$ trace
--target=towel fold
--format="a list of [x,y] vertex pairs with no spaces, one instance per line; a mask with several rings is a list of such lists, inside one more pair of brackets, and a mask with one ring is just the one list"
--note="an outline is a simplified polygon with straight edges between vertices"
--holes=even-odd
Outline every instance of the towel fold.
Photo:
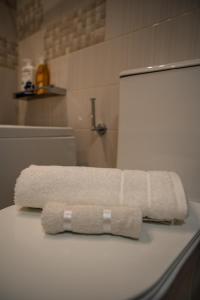
[[130,207],[136,204],[140,206],[143,216],[156,220],[184,220],[188,213],[188,207],[182,183],[178,175],[174,172],[158,171],[123,170],[104,168],[79,167],[57,166],[40,166],[32,165],[21,172],[17,180],[15,188],[15,204],[26,207],[36,207],[41,208],[48,202],[64,202],[70,205],[90,205],[113,206],[124,205]]
[[42,221],[42,225],[46,233],[53,234],[66,231],[88,234],[100,234],[105,233],[133,238],[138,239],[141,229],[142,218],[142,214],[140,208],[136,206],[134,208],[130,208],[122,206],[114,207],[103,206],[77,205],[69,206],[65,203],[53,202],[49,202],[44,206],[41,219]]

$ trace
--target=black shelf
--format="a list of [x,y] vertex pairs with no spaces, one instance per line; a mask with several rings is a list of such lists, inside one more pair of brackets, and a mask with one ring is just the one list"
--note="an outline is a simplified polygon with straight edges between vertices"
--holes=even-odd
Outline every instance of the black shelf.
[[[45,98],[50,97],[61,96],[65,96],[66,94],[66,89],[58,87],[51,85],[50,86],[46,86],[32,90],[33,91],[23,91],[14,93],[14,98],[20,100],[20,99],[27,100],[33,100]],[[37,94],[37,92],[39,89],[43,89],[47,91],[45,94]]]

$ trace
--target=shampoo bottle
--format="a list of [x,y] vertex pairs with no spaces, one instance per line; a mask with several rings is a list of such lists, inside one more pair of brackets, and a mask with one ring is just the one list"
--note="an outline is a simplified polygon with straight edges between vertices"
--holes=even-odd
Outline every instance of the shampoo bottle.
[[46,61],[42,58],[41,58],[38,66],[36,72],[36,78],[35,82],[36,84],[37,94],[39,94],[39,95],[47,93],[47,90],[42,88],[48,86],[50,82],[50,78],[49,71]]

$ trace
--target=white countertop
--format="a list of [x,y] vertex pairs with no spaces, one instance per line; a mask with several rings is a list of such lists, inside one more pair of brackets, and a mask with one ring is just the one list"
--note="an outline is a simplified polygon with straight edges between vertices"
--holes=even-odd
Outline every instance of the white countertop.
[[59,300],[63,299],[72,300],[86,299],[91,300],[120,300],[133,297],[144,291],[157,281],[192,238],[200,227],[200,203],[191,202],[190,214],[184,225],[143,224],[143,228],[140,241],[133,240],[125,238],[106,235],[98,236],[88,236],[66,233],[53,236],[44,234],[40,221],[40,210],[19,210],[14,205],[0,211],[0,298],[4,300]]

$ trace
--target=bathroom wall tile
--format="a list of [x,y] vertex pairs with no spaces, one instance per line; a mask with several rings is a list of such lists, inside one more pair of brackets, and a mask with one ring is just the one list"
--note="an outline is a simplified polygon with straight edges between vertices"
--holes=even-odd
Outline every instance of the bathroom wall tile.
[[17,63],[17,46],[16,42],[8,40],[7,38],[0,36],[0,66],[12,69],[16,69]]
[[78,165],[92,166],[99,167],[116,167],[117,144],[117,137],[118,131],[108,131],[103,137],[99,137],[96,133],[89,130],[75,130],[75,134],[77,141],[77,145],[78,153],[77,151],[78,161]]
[[166,1],[167,5],[168,15],[169,18],[177,16],[189,11],[200,8],[200,1],[198,0],[180,0],[182,1],[177,0],[171,1],[173,0],[168,0]]
[[189,12],[172,19],[168,19],[162,22],[140,30],[138,30],[128,35],[128,68],[136,68],[151,65],[163,64],[173,62],[195,58],[199,58],[199,51],[200,43],[199,39],[200,25],[199,18],[200,20],[200,10]]
[[122,37],[111,40],[105,43],[105,48],[103,53],[99,52],[97,58],[99,63],[98,68],[100,68],[101,64],[105,67],[103,69],[102,67],[102,72],[101,76],[102,82],[104,84],[110,83],[108,84],[118,83],[119,81],[119,76],[120,72],[126,69],[127,69],[128,64],[127,63],[127,51],[128,41],[127,36],[122,36]]
[[167,1],[159,0],[136,0],[132,1],[130,0],[129,15],[129,25],[130,31],[133,31],[141,29],[145,27],[148,27],[158,23],[163,19],[167,17],[168,10],[167,9]]
[[47,59],[50,60],[56,57],[63,55],[68,52],[74,52],[86,47],[99,43],[104,41],[105,33],[105,0],[98,0],[87,3],[87,5],[83,1],[79,8],[68,14],[63,15],[63,12],[60,16],[56,21],[50,23],[47,27],[45,33],[45,51]]
[[171,36],[171,40],[169,46],[169,60],[173,62],[173,61],[177,61],[186,60],[194,58],[199,58],[200,56],[199,52],[200,46],[200,34],[199,36],[200,28],[200,10],[198,10],[193,12],[184,14],[185,15],[180,16],[173,20],[172,19],[173,25],[172,23],[173,28]]
[[89,129],[91,125],[91,117],[90,100],[91,94],[94,95],[94,89],[82,89],[80,90],[69,90],[69,92],[67,96],[67,107],[69,126],[70,126],[75,129]]
[[67,90],[69,77],[69,72],[68,61],[69,57],[68,55],[64,55],[51,60],[48,63],[50,74],[50,80],[51,84],[55,85],[59,87],[66,88]]
[[20,60],[26,58],[31,58],[32,60],[35,65],[38,64],[38,61],[40,57],[44,57],[44,30],[41,30],[36,33],[19,42],[18,44],[19,58],[19,62],[20,64]]
[[170,62],[170,49],[174,27],[174,22],[170,19],[169,19],[165,22],[161,23],[157,26],[153,29],[155,29],[154,40],[154,57],[153,64],[156,65],[165,64]]
[[97,89],[96,104],[96,122],[99,123],[104,123],[109,130],[117,130],[118,128],[119,107],[119,86],[117,83],[116,85],[112,85]]
[[169,11],[168,7],[169,5],[168,1],[158,0],[108,0],[107,3],[107,8],[106,31],[106,39],[112,38],[121,35],[129,33],[132,31],[138,30],[147,27],[151,26],[158,23],[160,21],[169,17]]
[[101,46],[100,45],[96,45],[96,46],[86,48],[71,54],[70,55],[69,69],[70,75],[69,84],[71,89],[75,89],[86,88],[90,87],[95,86],[95,71],[97,74],[96,62],[95,57],[96,49]]
[[154,64],[164,64],[169,62],[173,62],[195,58],[199,58],[200,56],[200,21],[200,10],[190,12],[173,19],[169,19],[155,27],[155,37],[154,60]]
[[108,131],[103,137],[99,137],[96,133],[92,133],[92,137],[90,146],[89,157],[89,165],[99,167],[116,167],[117,146],[117,136],[118,132],[116,131]]
[[138,68],[152,65],[154,62],[154,50],[155,44],[154,46],[155,32],[155,26],[151,27],[150,27],[139,30],[128,35],[128,69],[134,68]]
[[20,125],[26,125],[26,119],[27,103],[28,105],[27,101],[21,100],[19,100],[17,104],[17,124]]
[[13,99],[13,94],[16,90],[16,71],[5,67],[0,67],[0,78],[1,88],[0,105],[1,109],[0,110],[0,124],[16,124],[17,107],[17,103],[18,102]]
[[28,0],[28,1],[21,3],[21,1],[20,0],[18,4],[17,2],[17,22],[16,20],[17,26],[17,31],[18,39],[21,40],[40,30],[41,27],[43,22],[43,8],[42,1],[40,0]]
[[127,37],[126,36],[108,41],[79,51],[70,55],[69,69],[70,75],[69,84],[71,89],[76,89],[92,87],[100,85],[104,85],[117,83],[119,80],[119,73],[123,70],[127,68]]
[[25,116],[23,117],[25,124],[25,125],[42,126],[66,126],[67,124],[67,117],[66,98],[64,97],[57,97],[53,98],[45,98],[38,100],[29,101],[27,104],[25,111]]
[[91,129],[91,98],[96,98],[95,105],[96,103],[96,123],[104,123],[108,129],[116,130],[118,127],[118,115],[119,93],[119,85],[108,85],[110,86],[105,86],[93,88],[77,90],[69,91],[67,99],[67,108],[69,125],[76,129]]
[[8,40],[17,42],[15,41],[17,40],[16,36],[16,28],[14,20],[15,16],[15,10],[12,9],[2,1],[0,1],[0,36],[6,37]]
[[[107,0],[106,5],[106,39],[109,39],[117,37],[126,33],[130,31],[129,25],[130,21],[129,22],[130,16],[130,4],[131,2],[130,0]],[[133,2],[135,2],[136,1],[132,1]]]
[[117,0],[119,1],[113,0],[108,0],[107,3],[106,33],[106,39],[112,38],[121,35],[125,34],[147,27],[154,25],[152,24],[157,24],[161,21],[165,19],[169,18],[170,14],[169,8],[174,5],[171,3],[177,1],[167,0],[166,1],[160,0]]
[[128,20],[130,24],[128,26],[130,31],[134,31],[137,30],[157,24],[169,18],[173,18],[193,9],[197,9],[200,8],[200,2],[197,0],[181,0],[183,1],[177,0],[164,0],[166,1],[160,0],[130,0],[129,5],[129,13]]

